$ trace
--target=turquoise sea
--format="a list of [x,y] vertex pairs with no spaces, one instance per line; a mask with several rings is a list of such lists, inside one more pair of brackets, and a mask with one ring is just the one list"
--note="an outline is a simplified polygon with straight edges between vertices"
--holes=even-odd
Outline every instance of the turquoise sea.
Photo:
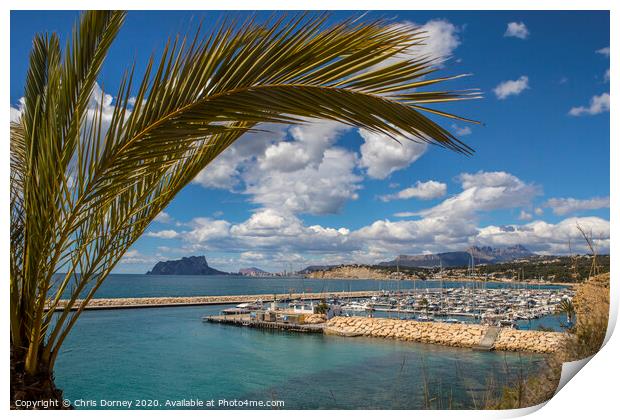
[[[485,393],[540,368],[544,358],[538,355],[479,351],[388,340],[354,338],[267,331],[203,323],[201,316],[217,313],[226,306],[203,306],[99,311],[85,312],[69,336],[56,364],[56,383],[77,408],[101,408],[101,400],[131,401],[134,409],[137,399],[156,408],[165,408],[166,400],[214,400],[216,409],[219,400],[261,401],[279,400],[284,402],[283,409],[381,409],[472,408],[480,406]],[[374,289],[388,289],[373,281],[331,282],[295,279],[205,278],[181,277],[119,276],[111,277],[98,296],[120,297],[143,296],[270,293],[289,288],[321,290],[323,283],[328,283],[331,290],[356,290],[367,289],[375,283]],[[93,400],[89,407],[79,406]]]

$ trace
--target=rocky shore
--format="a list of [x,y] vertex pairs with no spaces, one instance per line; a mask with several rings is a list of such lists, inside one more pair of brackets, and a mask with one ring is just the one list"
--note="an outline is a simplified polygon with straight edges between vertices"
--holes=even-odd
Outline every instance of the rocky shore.
[[494,349],[504,351],[526,351],[540,353],[554,353],[562,350],[565,342],[569,335],[565,333],[538,331],[527,331],[504,328],[500,331],[499,336],[495,343]]
[[[326,334],[345,336],[361,336],[393,339],[460,347],[472,348],[478,345],[490,327],[478,325],[452,324],[437,322],[422,322],[381,318],[347,317],[335,317],[327,322],[324,330]],[[532,352],[541,353],[552,353],[560,349],[567,334],[553,332],[531,331],[519,331],[505,328],[501,330],[493,348],[498,350]]]

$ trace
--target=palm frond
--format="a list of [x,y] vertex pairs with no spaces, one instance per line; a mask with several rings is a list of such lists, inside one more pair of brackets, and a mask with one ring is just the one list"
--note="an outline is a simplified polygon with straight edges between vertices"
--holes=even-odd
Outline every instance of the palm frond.
[[[161,210],[207,165],[245,133],[259,129],[262,123],[298,124],[314,118],[336,121],[392,137],[433,144],[462,154],[474,152],[428,115],[469,120],[432,108],[428,104],[479,98],[478,90],[422,90],[462,76],[434,77],[436,58],[410,55],[424,41],[424,32],[382,20],[368,21],[351,19],[329,25],[327,16],[306,14],[273,18],[258,24],[253,17],[244,22],[226,20],[207,36],[198,30],[192,38],[170,39],[159,60],[151,59],[140,81],[134,84],[134,68],[127,71],[118,89],[112,115],[104,119],[103,99],[87,119],[88,101],[107,52],[125,17],[123,12],[87,12],[81,17],[62,59],[56,35],[35,38],[26,85],[24,115],[11,133],[12,209],[12,309],[19,332],[11,339],[28,347],[31,368],[40,357],[52,364],[64,340],[84,308],[115,265]],[[54,308],[68,292],[68,303],[56,319],[43,307]],[[67,273],[52,285],[51,277],[62,268]],[[79,302],[79,309],[72,314],[70,307]],[[13,289],[17,300],[13,306]]]

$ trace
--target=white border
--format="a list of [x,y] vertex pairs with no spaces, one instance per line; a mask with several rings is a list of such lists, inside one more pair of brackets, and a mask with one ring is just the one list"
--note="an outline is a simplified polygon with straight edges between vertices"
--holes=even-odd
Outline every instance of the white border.
[[[513,0],[495,1],[473,0],[437,0],[422,2],[395,0],[370,1],[366,0],[327,0],[301,1],[267,0],[249,2],[241,0],[213,1],[193,1],[189,0],[134,2],[111,0],[105,2],[69,0],[46,1],[36,0],[5,0],[1,5],[0,29],[3,59],[0,68],[0,78],[4,85],[0,92],[0,103],[10,104],[9,86],[10,34],[10,10],[46,10],[52,8],[59,10],[104,9],[121,8],[132,10],[150,9],[165,10],[198,10],[202,9],[225,10],[425,10],[611,10],[611,43],[620,37],[618,26],[618,11],[620,2],[605,0],[574,1],[558,0]],[[394,419],[428,418],[439,419],[476,419],[516,417],[530,413],[531,419],[546,419],[550,417],[568,419],[576,418],[583,419],[608,418],[616,409],[618,370],[619,363],[617,359],[620,347],[617,336],[610,335],[617,318],[619,293],[616,280],[612,280],[612,310],[606,346],[588,363],[588,367],[578,374],[578,378],[569,382],[547,405],[521,410],[484,412],[474,411],[390,411],[388,415]],[[288,410],[268,412],[197,412],[185,411],[180,415],[195,418],[224,419],[233,416],[250,416],[257,419],[275,419],[296,417],[302,420],[334,415],[340,418],[364,419],[384,415],[379,412],[340,411],[336,413],[318,413],[314,411],[293,412]],[[2,263],[5,285],[2,300],[6,317],[8,305],[8,282],[9,232],[8,209],[9,151],[8,128],[2,131],[2,154],[5,164],[1,165],[3,183],[0,192],[3,198],[5,216],[1,219],[2,245]],[[10,415],[16,418],[35,416],[45,418],[73,417],[108,418],[111,412],[31,412],[11,411]],[[1,357],[4,374],[3,393],[8,399],[10,379],[8,373],[8,316],[2,324],[2,334],[5,340]],[[611,163],[611,220],[619,209],[618,178],[620,169]],[[611,128],[610,156],[620,156],[617,111],[610,115]],[[618,65],[618,55],[614,52],[611,58],[612,80],[616,80]],[[618,274],[617,259],[613,253],[611,264],[612,279],[616,279]],[[170,417],[170,412],[152,412],[147,415],[157,419]],[[617,224],[611,223],[611,237],[615,238],[619,229]],[[8,106],[2,120],[4,127],[8,127],[9,115]],[[619,93],[615,82],[610,86],[613,99]],[[128,417],[133,414],[126,412],[115,412],[113,416]],[[616,45],[610,45],[612,50],[616,52]]]

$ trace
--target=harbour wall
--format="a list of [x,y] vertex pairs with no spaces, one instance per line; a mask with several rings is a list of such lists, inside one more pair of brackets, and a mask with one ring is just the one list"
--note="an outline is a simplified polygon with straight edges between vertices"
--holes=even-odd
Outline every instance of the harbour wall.
[[[325,334],[345,336],[360,336],[393,339],[468,348],[476,348],[480,343],[490,327],[471,324],[453,324],[437,322],[424,322],[378,318],[350,317],[335,317],[327,322],[324,329]],[[502,328],[491,348],[497,350],[545,353],[552,353],[557,351],[561,348],[566,337],[564,333],[533,331],[525,331]]]
[[[231,304],[250,303],[259,300],[265,302],[269,302],[273,301],[275,296],[276,300],[313,299],[311,300],[326,299],[340,297],[367,298],[382,293],[379,291],[352,291],[350,292],[297,293],[283,294],[239,295],[217,296],[166,297],[117,298],[100,298],[92,299],[86,304],[85,310],[126,309],[157,307],[190,306]],[[54,310],[57,311],[63,310],[69,302],[62,299]],[[72,310],[77,310],[83,301],[77,300],[72,306]]]

